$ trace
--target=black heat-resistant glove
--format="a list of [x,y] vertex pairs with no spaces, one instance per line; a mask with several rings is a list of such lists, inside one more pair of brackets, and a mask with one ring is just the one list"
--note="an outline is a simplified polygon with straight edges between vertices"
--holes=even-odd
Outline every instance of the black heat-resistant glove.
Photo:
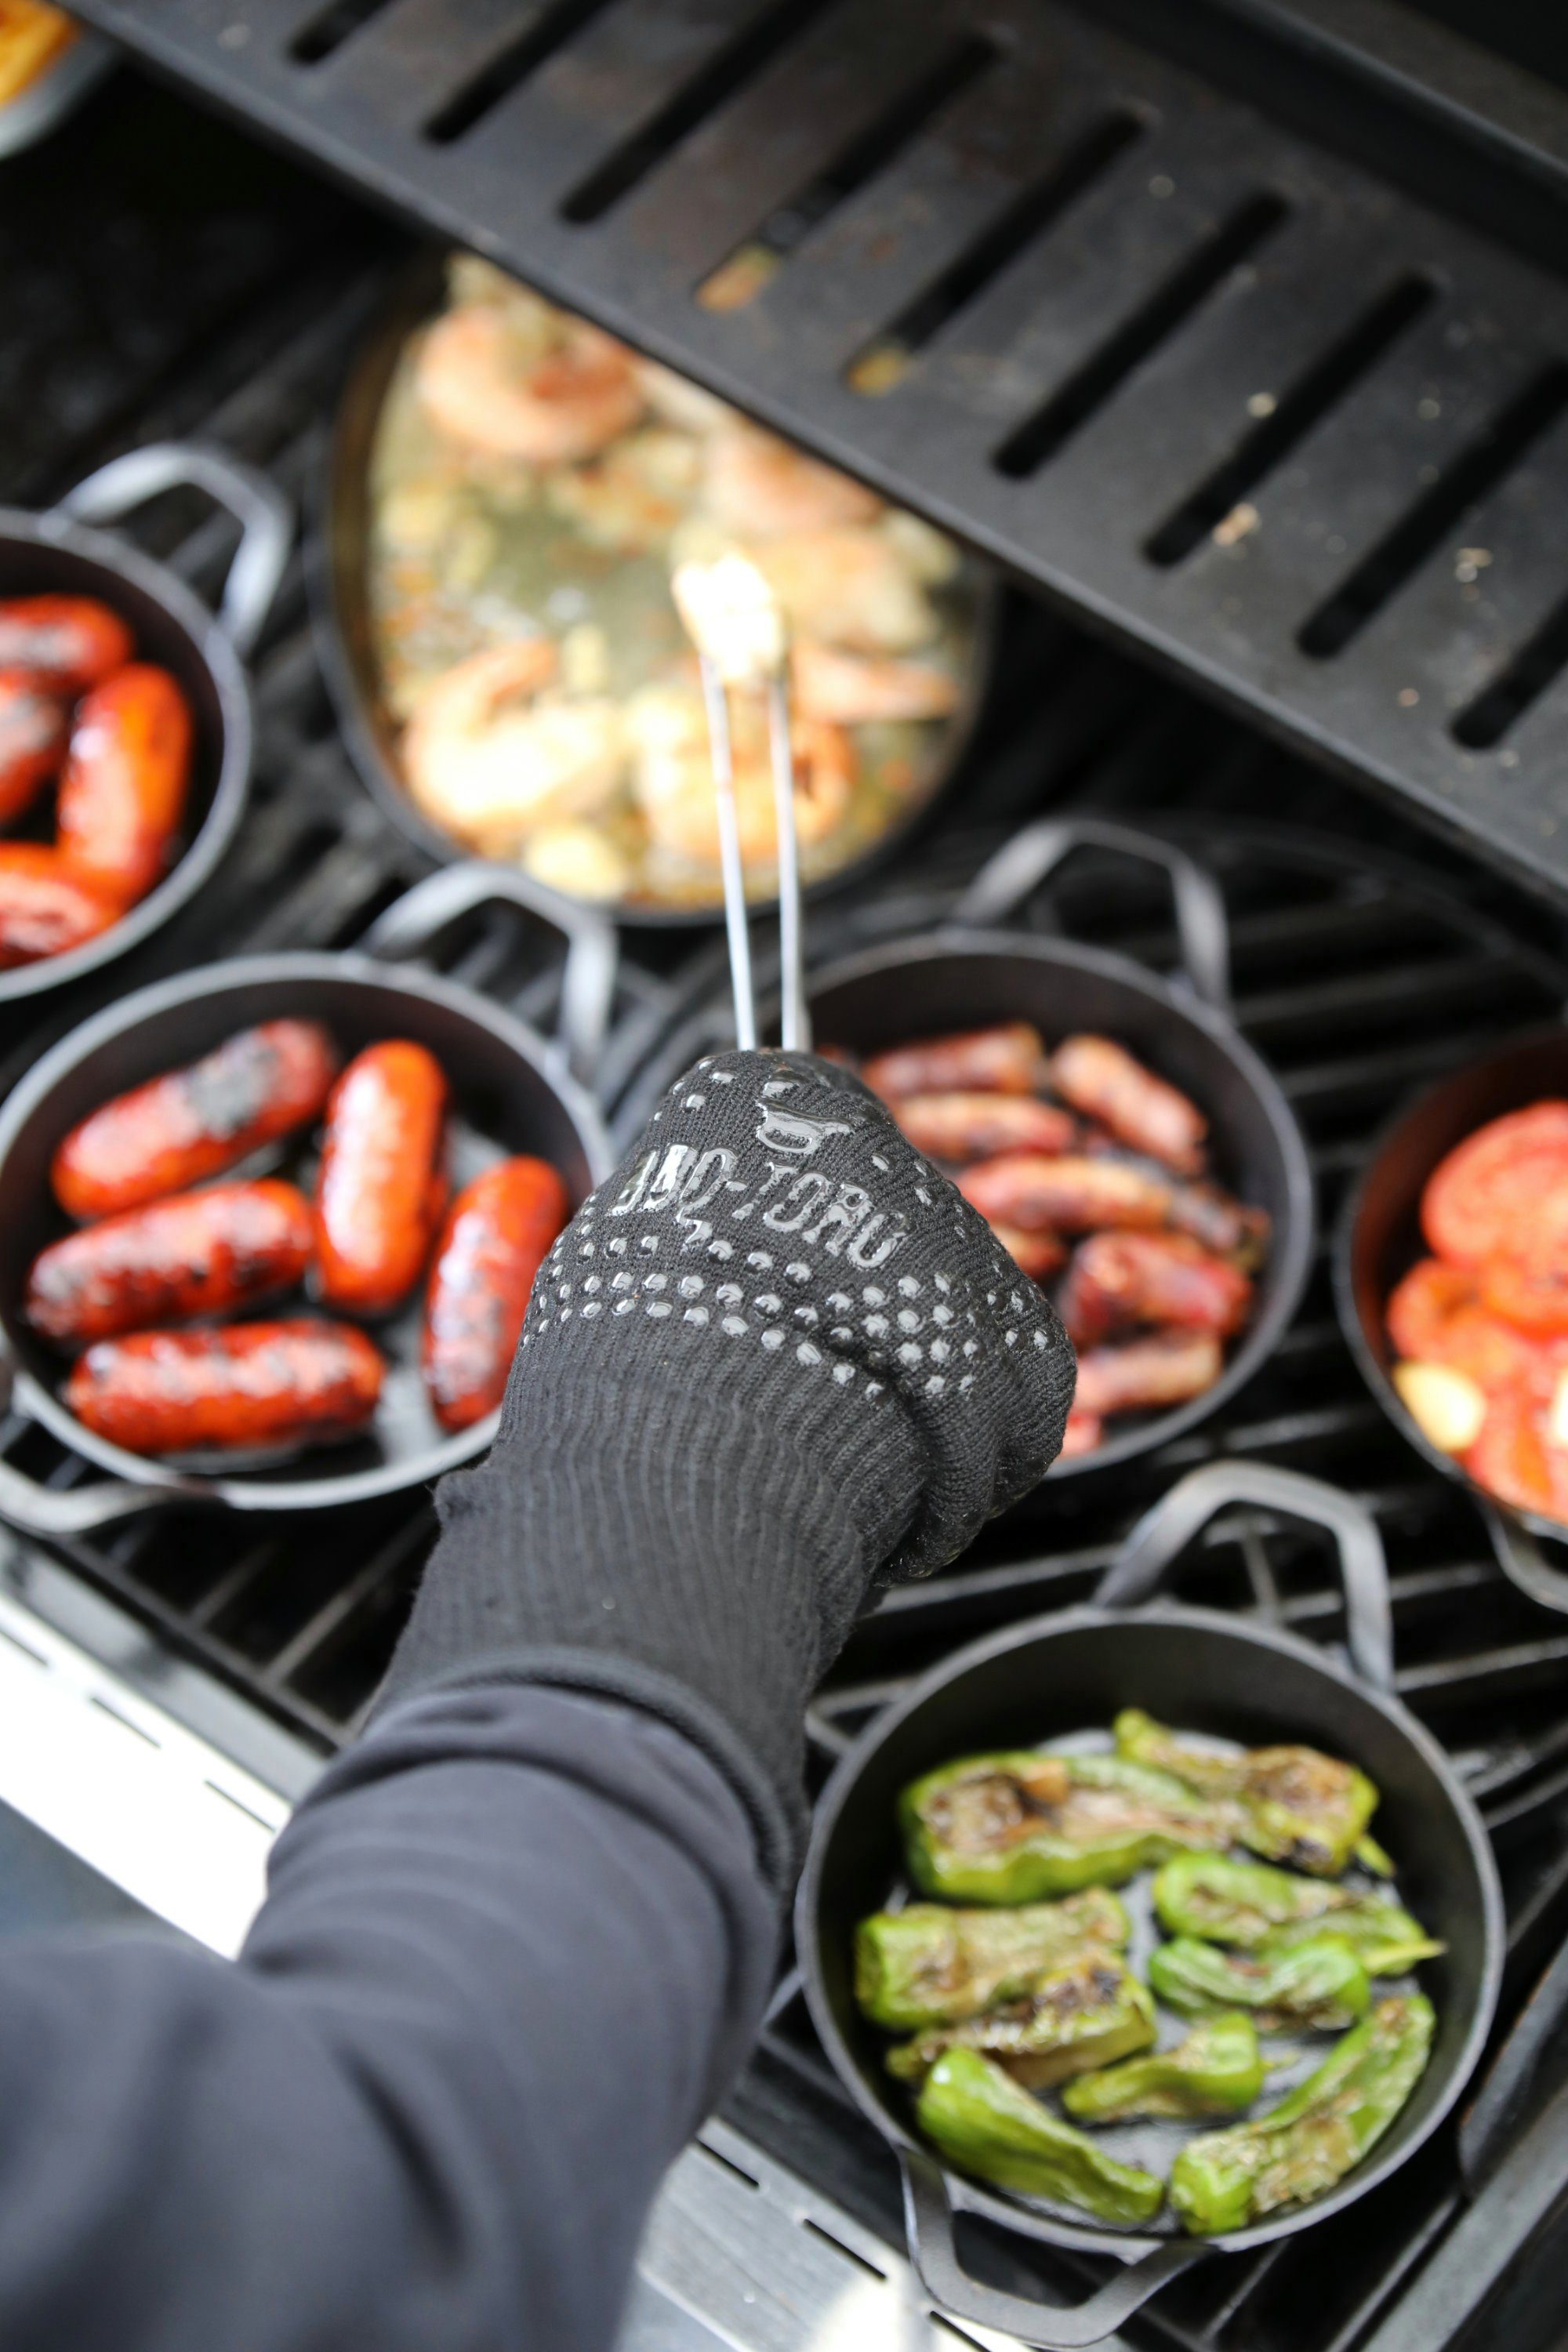
[[707,1058],[667,1096],[627,1160],[580,1210],[541,1267],[490,1455],[439,1489],[442,1531],[382,1702],[440,1683],[526,1679],[622,1696],[679,1724],[724,1766],[751,1806],[774,1884],[786,1884],[802,1816],[803,1715],[809,1695],[840,1648],[873,1583],[924,1575],[952,1560],[989,1517],[1035,1485],[1057,1455],[1073,1386],[1073,1355],[1051,1307],[949,1181],[908,1144],[882,1104],[840,1070],[810,1055],[747,1051]]

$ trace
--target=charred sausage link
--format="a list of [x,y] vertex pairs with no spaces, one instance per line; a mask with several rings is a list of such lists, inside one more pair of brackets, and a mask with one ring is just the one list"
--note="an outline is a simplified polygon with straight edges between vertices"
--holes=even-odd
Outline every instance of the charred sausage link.
[[1221,1344],[1211,1333],[1160,1332],[1117,1346],[1093,1348],[1079,1353],[1074,1411],[1102,1415],[1145,1408],[1168,1407],[1205,1393],[1219,1378],[1223,1362]]
[[26,1284],[23,1311],[32,1327],[57,1344],[78,1345],[184,1317],[229,1312],[301,1281],[310,1260],[314,1234],[309,1204],[296,1187],[275,1180],[226,1184],[154,1202],[105,1220],[48,1246],[35,1261]]
[[1038,1282],[1057,1271],[1066,1263],[1068,1253],[1066,1244],[1059,1236],[1047,1231],[1031,1232],[991,1219],[991,1229],[1023,1273]]
[[1169,1182],[1113,1160],[1020,1152],[988,1160],[966,1171],[958,1179],[960,1191],[987,1220],[1029,1231],[1082,1233],[1108,1227],[1150,1230],[1164,1225],[1170,1214],[1173,1189]]
[[0,970],[14,968],[67,952],[110,928],[124,910],[121,902],[76,872],[55,847],[30,842],[0,842]]
[[1050,1076],[1057,1092],[1078,1111],[1099,1121],[1123,1143],[1157,1160],[1179,1175],[1191,1177],[1202,1173],[1208,1121],[1187,1097],[1152,1072],[1111,1038],[1085,1034],[1065,1039],[1051,1057]]
[[42,594],[0,601],[0,667],[19,669],[44,677],[64,693],[79,693],[101,681],[131,659],[134,643],[129,626],[108,606],[96,599],[59,594]]
[[1066,1111],[1026,1096],[975,1091],[952,1091],[907,1096],[892,1105],[900,1127],[918,1150],[939,1160],[965,1163],[1023,1149],[1058,1155],[1072,1150],[1077,1124]]
[[1224,1339],[1240,1330],[1250,1310],[1253,1286],[1246,1274],[1183,1234],[1131,1233],[1096,1233],[1079,1244],[1058,1300],[1064,1325],[1076,1344],[1086,1345],[1141,1322],[1211,1332]]
[[189,706],[181,688],[169,672],[147,663],[127,665],[86,697],[78,710],[58,793],[58,844],[75,869],[129,905],[146,894],[168,869],[187,793],[194,731]]
[[108,1101],[68,1134],[56,1152],[51,1173],[56,1196],[67,1213],[79,1220],[97,1219],[185,1188],[230,1168],[255,1150],[296,1129],[318,1115],[328,1097],[338,1058],[327,1032],[314,1022],[283,1018],[239,1032],[195,1064],[168,1072]]
[[68,726],[65,704],[37,675],[18,669],[0,669],[0,824],[15,819],[28,808],[47,779],[57,771],[66,749]]
[[429,1284],[422,1350],[422,1369],[435,1415],[450,1431],[470,1426],[500,1403],[538,1267],[571,1212],[565,1185],[555,1169],[539,1159],[517,1156],[483,1172],[459,1193],[451,1209],[437,1249]]
[[79,1360],[65,1387],[65,1403],[87,1429],[132,1453],[159,1455],[209,1449],[262,1449],[328,1440],[362,1427],[375,1410],[384,1370],[379,1352],[362,1332],[342,1324],[299,1319],[189,1331],[148,1332],[97,1342]]
[[1042,1037],[1033,1024],[1018,1022],[921,1041],[868,1057],[860,1067],[865,1085],[891,1103],[909,1096],[957,1091],[1028,1095],[1035,1092],[1046,1076],[1046,1060]]
[[446,1205],[446,1185],[441,1165],[447,1087],[439,1065],[425,1047],[409,1040],[389,1040],[366,1048],[347,1066],[330,1097],[317,1202],[318,1287],[324,1301],[353,1311],[379,1314],[395,1307],[418,1279]]

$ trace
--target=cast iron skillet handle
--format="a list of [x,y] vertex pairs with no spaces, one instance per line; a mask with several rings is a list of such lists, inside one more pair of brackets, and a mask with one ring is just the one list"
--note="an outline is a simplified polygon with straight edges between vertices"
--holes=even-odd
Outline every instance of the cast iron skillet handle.
[[111,460],[73,488],[59,502],[58,512],[85,522],[111,522],[168,488],[194,486],[201,488],[240,523],[242,535],[224,587],[219,618],[237,651],[247,655],[254,646],[280,583],[293,534],[293,514],[288,499],[263,474],[215,447],[178,443],[153,444]]
[[1561,1612],[1568,1612],[1568,1573],[1552,1567],[1538,1539],[1511,1510],[1478,1494],[1476,1498],[1500,1565],[1511,1581],[1539,1604]]
[[567,950],[561,988],[558,1044],[573,1077],[590,1085],[597,1066],[613,1003],[617,958],[616,935],[606,919],[514,868],[483,860],[466,860],[438,871],[416,884],[374,923],[360,944],[374,956],[395,961],[420,954],[456,919],[479,907],[499,902],[510,903],[543,921],[565,936]]
[[1147,1597],[1195,1533],[1222,1508],[1236,1503],[1248,1503],[1314,1522],[1330,1531],[1337,1545],[1345,1597],[1347,1642],[1352,1662],[1360,1678],[1379,1693],[1391,1694],[1394,1688],[1392,1622],[1385,1557],[1377,1524],[1364,1507],[1339,1490],[1301,1474],[1258,1464],[1220,1461],[1195,1469],[1175,1486],[1138,1523],[1094,1593],[1095,1605],[1108,1608],[1129,1607]]
[[1458,2137],[1458,2163],[1468,2190],[1476,2194],[1515,2136],[1515,2126],[1535,2084],[1543,2053],[1568,2009],[1568,1945],[1563,1945],[1544,1971],[1461,2120]]
[[1210,2251],[1190,2241],[1173,2241],[1128,2264],[1118,2275],[1076,2307],[1047,2305],[985,2285],[963,2270],[958,2255],[951,2208],[941,2167],[921,2149],[900,2150],[906,2230],[911,2261],[924,2288],[942,2311],[956,2319],[999,2331],[1043,2352],[1076,2352],[1110,2336],[1172,2279]]
[[1163,868],[1171,883],[1184,971],[1194,994],[1210,1009],[1228,1014],[1231,1008],[1229,979],[1229,927],[1223,895],[1214,877],[1179,847],[1142,833],[1096,818],[1044,819],[1025,828],[990,859],[959,898],[949,919],[955,924],[982,926],[1005,919],[1032,890],[1070,856],[1091,845]]

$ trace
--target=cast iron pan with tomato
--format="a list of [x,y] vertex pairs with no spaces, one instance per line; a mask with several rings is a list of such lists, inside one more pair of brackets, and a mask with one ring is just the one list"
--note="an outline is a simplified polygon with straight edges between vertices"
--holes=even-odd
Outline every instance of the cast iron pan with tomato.
[[[156,1458],[131,1452],[87,1426],[65,1401],[70,1360],[43,1339],[22,1311],[30,1272],[40,1251],[69,1232],[51,1176],[59,1144],[103,1104],[167,1072],[185,1069],[240,1034],[277,1021],[321,1024],[342,1062],[385,1040],[408,1039],[435,1057],[447,1082],[446,1164],[454,1192],[505,1156],[525,1154],[552,1165],[574,1208],[609,1170],[611,1150],[593,1101],[574,1072],[590,1069],[615,971],[609,926],[520,875],[474,863],[429,877],[383,915],[355,953],[284,952],[219,962],[142,989],[70,1032],[16,1087],[0,1115],[0,1192],[8,1209],[0,1234],[0,1390],[9,1386],[14,1408],[110,1478],[46,1486],[0,1463],[0,1519],[27,1534],[65,1538],[162,1506],[191,1502],[269,1511],[328,1507],[411,1489],[483,1451],[492,1440],[500,1411],[451,1432],[432,1412],[421,1373],[423,1284],[393,1313],[369,1326],[386,1369],[374,1421],[349,1437],[255,1457],[231,1452]],[[560,1042],[552,1044],[474,991],[427,971],[395,969],[393,958],[416,955],[468,910],[507,900],[566,932]],[[230,1171],[237,1178],[279,1175],[310,1192],[315,1182],[312,1138],[304,1129]]]
[[[1461,1460],[1432,1443],[1404,1402],[1393,1380],[1398,1354],[1386,1325],[1389,1298],[1411,1268],[1432,1253],[1432,1234],[1423,1230],[1423,1202],[1435,1171],[1479,1129],[1538,1104],[1568,1104],[1568,1029],[1555,1026],[1522,1037],[1436,1085],[1400,1115],[1379,1141],[1341,1221],[1334,1255],[1335,1297],[1345,1338],[1373,1394],[1403,1435],[1437,1469],[1466,1485],[1477,1501],[1503,1572],[1540,1604],[1568,1612],[1568,1554],[1554,1566],[1544,1546],[1568,1544],[1568,1507],[1561,1517],[1500,1500],[1473,1477]],[[1563,1112],[1554,1171],[1548,1118],[1525,1130],[1529,1158],[1510,1157],[1506,1129],[1499,1149],[1468,1157],[1437,1204],[1438,1240],[1463,1246],[1467,1231],[1485,1240],[1494,1225],[1522,1248],[1531,1241],[1530,1214],[1517,1196],[1523,1177],[1568,1201],[1568,1112]],[[1568,1356],[1567,1313],[1561,1332],[1532,1331],[1522,1344]],[[1510,1429],[1495,1419],[1487,1443],[1507,1444]],[[1527,1410],[1521,1391],[1517,1419]]]

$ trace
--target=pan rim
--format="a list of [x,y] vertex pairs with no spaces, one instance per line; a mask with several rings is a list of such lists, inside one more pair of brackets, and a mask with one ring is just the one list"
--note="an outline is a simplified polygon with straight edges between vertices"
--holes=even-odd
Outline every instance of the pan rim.
[[213,682],[223,730],[217,773],[207,812],[179,860],[151,891],[105,930],[74,950],[0,973],[0,1004],[43,993],[95,971],[136,947],[178,911],[210,877],[233,840],[247,803],[254,747],[254,717],[249,684],[244,664],[218,618],[169,568],[118,536],[54,512],[0,507],[0,558],[8,543],[46,546],[101,566],[124,579],[162,608],[184,635]]
[[[595,1185],[615,1163],[598,1106],[574,1078],[558,1067],[547,1042],[517,1017],[463,984],[435,973],[384,964],[354,950],[283,950],[210,962],[150,984],[79,1024],[47,1051],[0,1106],[0,1183],[17,1134],[58,1085],[88,1055],[195,996],[216,996],[241,987],[312,981],[374,986],[442,1006],[479,1024],[532,1069],[567,1114]],[[132,1454],[89,1432],[25,1366],[17,1366],[14,1393],[22,1410],[69,1449],[115,1475],[164,1495],[216,1502],[242,1512],[326,1508],[373,1500],[421,1486],[471,1459],[494,1441],[500,1408],[416,1458],[351,1474],[276,1481],[171,1472],[150,1457]],[[9,1313],[0,1312],[0,1342],[9,1354],[16,1347]]]
[[[1226,2253],[1244,2253],[1324,2221],[1394,2172],[1427,2141],[1455,2106],[1474,2072],[1489,2036],[1500,1990],[1506,1928],[1500,1878],[1484,1824],[1438,1742],[1394,1696],[1374,1690],[1330,1653],[1281,1628],[1247,1622],[1220,1611],[1157,1600],[1126,1612],[1085,1605],[1040,1614],[981,1636],[937,1663],[859,1734],[837,1762],[817,1802],[792,1916],[796,1953],[811,2021],[837,2078],[861,2113],[898,2153],[934,2154],[874,2098],[837,2026],[822,1986],[818,1915],[821,1881],[833,1832],[869,1760],[890,1736],[953,1680],[1001,1655],[1060,1634],[1169,1624],[1306,1664],[1365,1700],[1415,1751],[1439,1783],[1470,1853],[1481,1895],[1484,1958],[1466,2036],[1438,2097],[1416,2131],[1402,2146],[1374,2151],[1323,2198],[1246,2230],[1190,2242]],[[1132,2261],[1184,2240],[1178,2235],[1142,2236],[1057,2220],[1019,2207],[1002,2193],[964,2179],[936,2157],[952,2206],[1047,2244]]]

